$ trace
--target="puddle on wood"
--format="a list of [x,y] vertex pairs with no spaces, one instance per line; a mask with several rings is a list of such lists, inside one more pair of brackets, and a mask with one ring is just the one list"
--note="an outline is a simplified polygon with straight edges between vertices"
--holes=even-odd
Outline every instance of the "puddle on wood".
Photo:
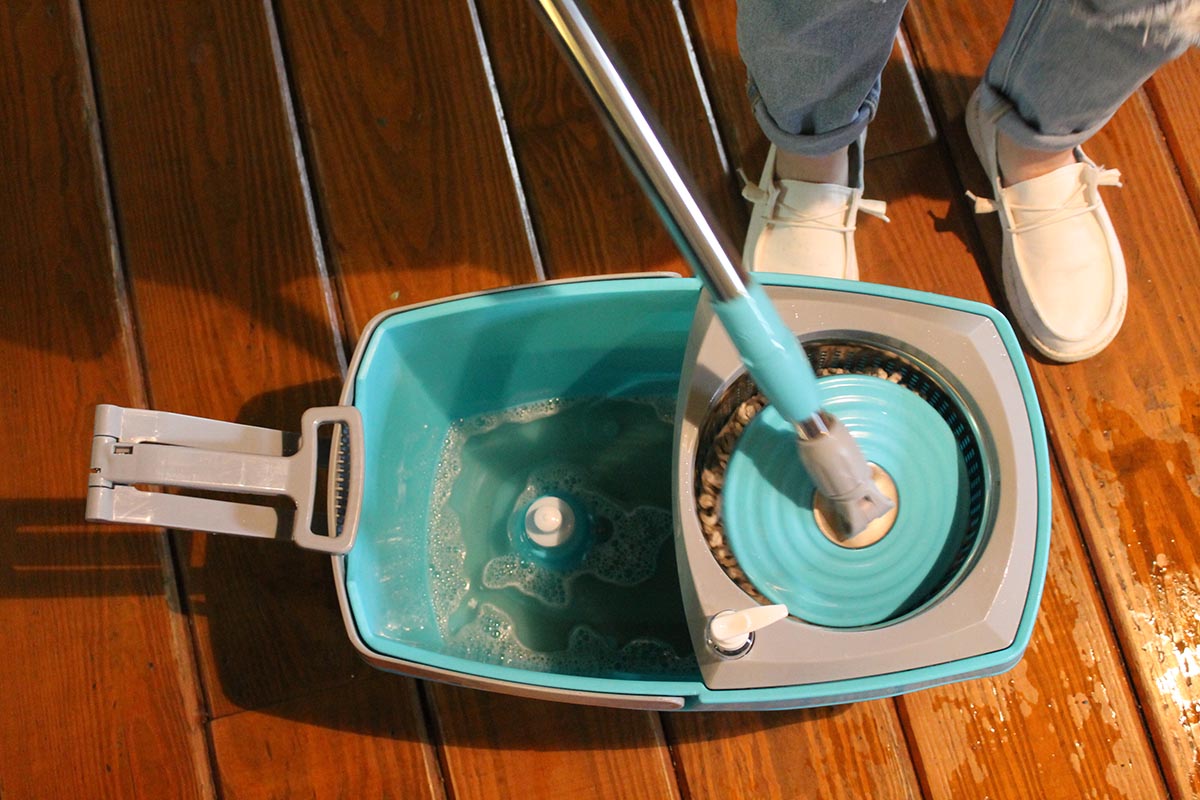
[[1166,766],[1175,779],[1193,787],[1200,779],[1200,637],[1196,634],[1200,616],[1200,541],[1195,533],[1200,529],[1200,392],[1184,389],[1177,405],[1159,404],[1133,413],[1092,397],[1088,400],[1086,414],[1091,432],[1060,443],[1069,450],[1068,472],[1080,473],[1083,494],[1075,498],[1104,586],[1120,596],[1109,600],[1116,612],[1114,621],[1127,640],[1125,654],[1134,672],[1143,675],[1142,689],[1153,732],[1170,753]]

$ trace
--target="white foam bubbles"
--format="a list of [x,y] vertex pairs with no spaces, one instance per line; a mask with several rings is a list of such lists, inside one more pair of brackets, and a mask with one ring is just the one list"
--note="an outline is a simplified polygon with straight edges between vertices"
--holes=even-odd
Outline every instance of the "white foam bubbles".
[[[538,670],[593,675],[616,672],[683,673],[696,667],[685,643],[682,657],[670,645],[641,633],[656,629],[624,614],[616,625],[605,619],[608,604],[595,606],[606,591],[594,583],[609,584],[617,594],[628,586],[639,592],[660,567],[671,536],[669,458],[674,398],[636,399],[577,398],[569,401],[552,399],[456,422],[448,431],[435,475],[428,516],[429,589],[435,618],[445,649],[471,659]],[[556,571],[519,554],[512,524],[536,497],[547,494],[568,496],[589,527],[590,546],[581,561],[567,571]],[[584,617],[598,622],[599,628],[573,624]],[[528,648],[518,636],[526,626],[526,639],[540,648]],[[597,630],[620,635],[621,644]]]
[[656,571],[658,553],[672,533],[671,514],[666,509],[644,506],[627,510],[613,498],[589,488],[585,470],[566,463],[542,468],[533,472],[517,501],[514,514],[523,517],[523,511],[535,498],[546,495],[571,495],[585,512],[592,542],[581,563],[565,573],[523,557],[516,551],[490,559],[483,572],[483,585],[493,589],[512,587],[553,607],[565,607],[570,601],[570,585],[581,575],[591,575],[603,581],[620,586],[634,586],[648,580]]
[[696,668],[694,657],[690,653],[680,656],[666,643],[650,637],[638,638],[619,646],[614,640],[585,625],[572,627],[565,650],[549,652],[533,650],[522,643],[512,618],[494,605],[483,603],[473,620],[458,630],[451,644],[453,654],[472,660],[545,672],[591,676],[617,673],[659,677],[663,675],[685,676],[694,672]]

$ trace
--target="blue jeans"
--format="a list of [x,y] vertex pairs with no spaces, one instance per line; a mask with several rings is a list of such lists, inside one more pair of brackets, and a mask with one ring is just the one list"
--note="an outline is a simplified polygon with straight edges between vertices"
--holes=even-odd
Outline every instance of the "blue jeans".
[[[1032,148],[1058,152],[1082,144],[1110,119],[1122,103],[1159,67],[1187,49],[1187,41],[1153,34],[1149,24],[1103,24],[1107,12],[1110,16],[1134,6],[1154,6],[1145,0],[1063,0],[1015,0],[1009,21],[983,78],[984,111],[1006,109],[997,126],[1017,143]],[[737,32],[740,50],[750,78],[750,96],[756,118],[769,139],[784,150],[814,157],[831,153],[857,139],[875,115],[880,91],[880,75],[889,57],[906,0],[739,0]]]

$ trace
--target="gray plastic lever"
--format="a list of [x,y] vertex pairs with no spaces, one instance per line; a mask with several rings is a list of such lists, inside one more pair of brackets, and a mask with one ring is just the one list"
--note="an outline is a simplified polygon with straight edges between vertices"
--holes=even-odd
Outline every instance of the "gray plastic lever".
[[820,412],[819,432],[806,431],[797,426],[799,455],[802,463],[820,492],[831,504],[844,529],[837,531],[838,539],[846,540],[864,531],[870,523],[886,514],[895,507],[895,503],[880,490],[873,478],[872,470],[849,431],[840,421],[826,412]]
[[[100,405],[96,410],[86,514],[88,521],[124,522],[275,539],[280,529],[277,511],[271,507],[204,497],[143,491],[138,484],[233,493],[286,496],[296,504],[291,539],[302,547],[337,555],[350,551],[357,532],[363,485],[364,447],[361,414],[350,405],[307,409],[301,419],[301,435],[172,413]],[[311,527],[316,501],[315,483],[319,466],[318,428],[326,423],[335,425],[329,458],[329,536],[314,533]]]

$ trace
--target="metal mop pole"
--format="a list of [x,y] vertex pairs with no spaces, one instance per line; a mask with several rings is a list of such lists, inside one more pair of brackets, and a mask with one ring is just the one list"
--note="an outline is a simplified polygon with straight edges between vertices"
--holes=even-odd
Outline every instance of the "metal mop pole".
[[830,500],[843,524],[845,539],[855,535],[894,506],[874,485],[871,469],[847,430],[821,406],[811,365],[759,285],[743,267],[727,236],[711,222],[712,216],[671,157],[656,124],[648,116],[581,5],[573,0],[532,0],[598,108],[602,118],[634,174],[639,179],[689,264],[715,299],[715,309],[760,389],[796,428],[801,459],[821,494]]

